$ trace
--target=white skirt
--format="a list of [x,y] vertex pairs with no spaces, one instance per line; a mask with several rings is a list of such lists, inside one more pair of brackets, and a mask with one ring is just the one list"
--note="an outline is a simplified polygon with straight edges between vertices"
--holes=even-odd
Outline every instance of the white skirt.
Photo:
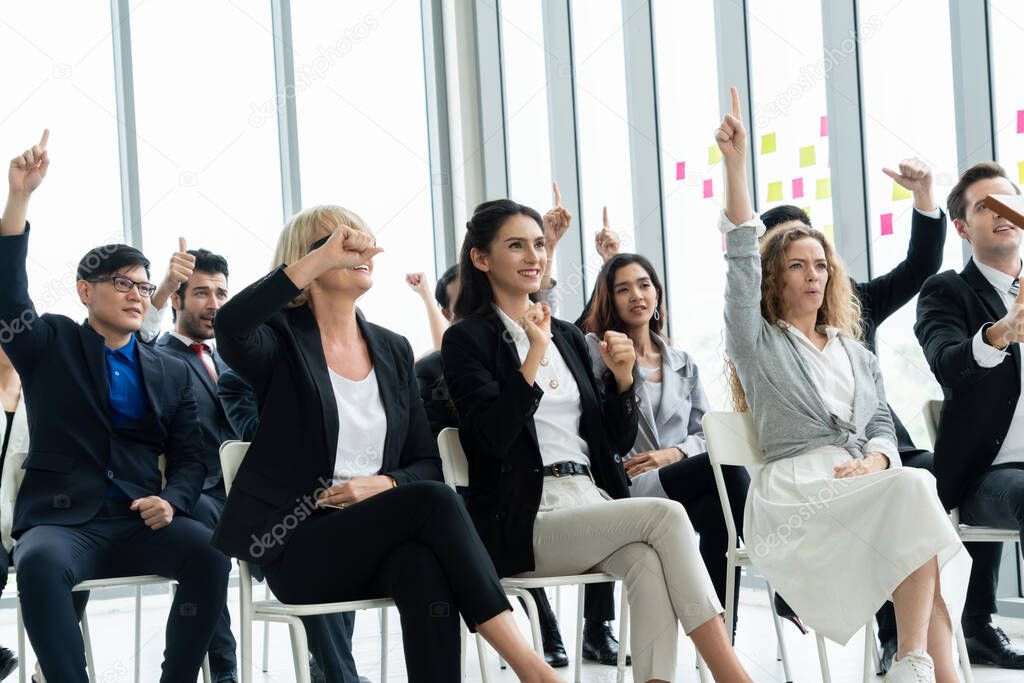
[[836,479],[832,468],[851,459],[850,453],[837,447],[822,447],[796,457],[770,462],[754,472],[746,503],[744,533],[752,563],[809,627],[833,641],[844,644],[869,621],[904,579],[934,556],[939,558],[941,593],[953,625],[958,623],[962,611],[972,562],[938,499],[934,477],[923,469],[895,468],[867,475]]

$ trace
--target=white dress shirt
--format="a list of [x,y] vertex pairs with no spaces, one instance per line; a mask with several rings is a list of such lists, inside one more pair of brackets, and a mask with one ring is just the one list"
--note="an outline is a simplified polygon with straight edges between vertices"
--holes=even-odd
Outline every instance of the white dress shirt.
[[[992,466],[1010,463],[1024,462],[1024,402],[1018,398],[1007,434],[992,464]],[[1009,291],[1015,278],[975,260],[975,264],[987,281],[991,284],[1007,309],[1015,303],[1015,298]],[[980,367],[987,368],[995,367],[1003,362],[1010,354],[1006,351],[999,350],[985,342],[982,333],[983,326],[974,336],[972,343],[973,356]],[[1022,363],[1022,386],[1024,386],[1024,363]]]
[[383,455],[387,424],[386,414],[384,409],[374,368],[364,379],[357,381],[350,380],[328,369],[338,410],[339,428],[333,478],[333,484],[343,483],[357,477],[377,475],[383,464]]
[[[556,345],[552,342],[548,347],[536,374],[536,384],[545,392],[533,417],[543,465],[548,466],[556,463],[568,461],[590,466],[588,443],[579,434],[581,415],[580,393],[576,381]],[[521,360],[526,358],[530,345],[525,330],[495,305],[498,315],[514,342]]]

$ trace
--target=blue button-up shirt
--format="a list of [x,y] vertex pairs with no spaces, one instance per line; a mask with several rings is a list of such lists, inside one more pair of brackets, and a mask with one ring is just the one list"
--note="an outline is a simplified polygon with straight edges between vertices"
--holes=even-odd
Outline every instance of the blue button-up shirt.
[[[116,350],[104,347],[108,384],[108,394],[115,426],[119,427],[127,423],[140,418],[146,414],[146,401],[143,389],[142,378],[135,336],[131,335],[128,343]],[[108,487],[107,498],[126,498],[125,494],[112,482]]]

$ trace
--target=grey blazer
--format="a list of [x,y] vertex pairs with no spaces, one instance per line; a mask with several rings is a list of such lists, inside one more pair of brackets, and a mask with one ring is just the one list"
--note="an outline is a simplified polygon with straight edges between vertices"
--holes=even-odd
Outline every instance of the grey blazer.
[[[726,352],[735,365],[757,428],[765,460],[770,461],[796,456],[826,444],[845,448],[855,457],[862,457],[865,444],[875,437],[887,439],[893,446],[884,450],[893,468],[900,466],[893,423],[887,405],[877,358],[861,344],[842,335],[840,339],[850,359],[855,381],[855,391],[852,422],[843,421],[827,410],[791,337],[780,327],[768,323],[761,315],[761,266],[756,225],[750,222],[726,232],[727,276],[725,298],[725,330]],[[725,230],[729,224],[723,213],[721,226]]]
[[[640,413],[638,434],[632,450],[624,457],[628,459],[641,452],[676,447],[688,456],[703,453],[707,450],[701,420],[709,405],[699,377],[697,366],[686,352],[673,348],[660,336],[653,335],[654,341],[658,344],[662,358],[662,393],[661,402],[656,415],[646,390],[646,384],[638,372],[634,371],[634,382],[643,389],[635,391]],[[652,470],[634,478],[631,483],[630,494],[634,497],[651,496],[668,497],[661,485],[657,470]],[[607,370],[600,352],[600,337],[590,332],[586,338],[595,376],[599,377]]]

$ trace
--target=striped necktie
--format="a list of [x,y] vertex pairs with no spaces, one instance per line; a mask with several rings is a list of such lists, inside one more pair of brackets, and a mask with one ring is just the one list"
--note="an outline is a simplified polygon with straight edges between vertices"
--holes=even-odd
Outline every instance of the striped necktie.
[[1008,291],[1012,296],[1016,297],[1020,290],[1019,278],[1015,278]]

